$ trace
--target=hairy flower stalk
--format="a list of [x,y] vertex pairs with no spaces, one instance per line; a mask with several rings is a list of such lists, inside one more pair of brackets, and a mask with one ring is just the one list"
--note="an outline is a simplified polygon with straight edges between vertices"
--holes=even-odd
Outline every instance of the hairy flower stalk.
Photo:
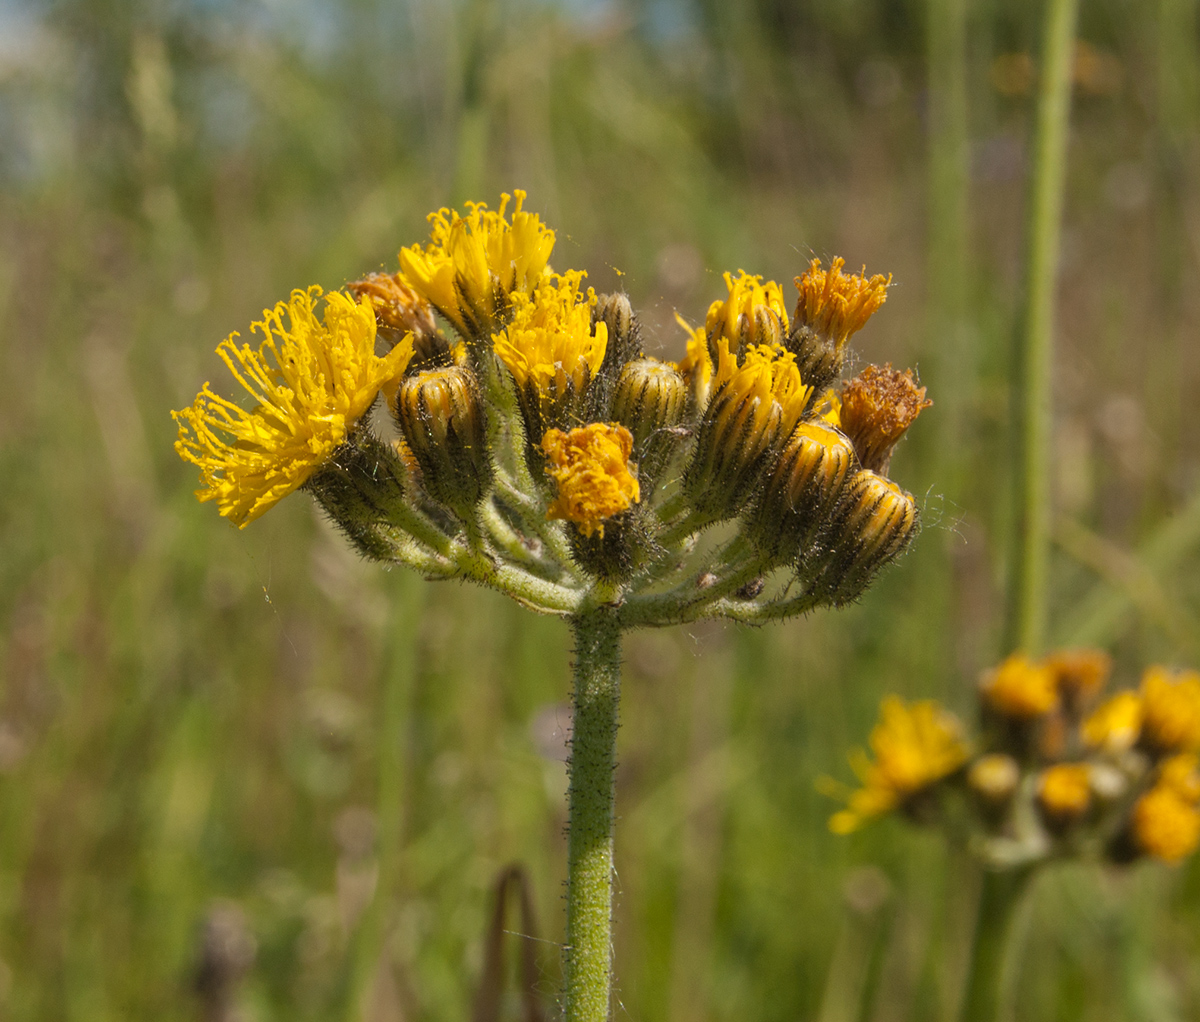
[[[726,295],[714,301],[676,363],[645,357],[639,320],[627,295],[595,295],[579,270],[550,268],[555,233],[524,208],[524,192],[490,210],[482,203],[432,214],[430,239],[401,249],[398,272],[368,274],[336,292],[296,291],[255,325],[266,338],[257,350],[225,340],[217,350],[249,397],[246,409],[205,386],[192,406],[177,413],[180,456],[201,469],[200,497],[241,527],[302,486],[364,557],[438,578],[469,580],[501,591],[532,610],[565,618],[575,636],[564,1006],[568,1022],[606,1022],[612,985],[613,786],[622,636],[626,630],[718,618],[759,624],[854,600],[910,542],[920,522],[916,501],[888,476],[892,449],[927,402],[910,373],[874,368],[834,391],[848,340],[883,302],[889,277],[850,276],[816,262],[798,282],[801,301],[790,318],[778,283],[743,272],[724,275]],[[863,774],[871,794],[855,802],[854,821],[893,806],[910,806],[923,787],[958,769],[966,753],[939,713],[921,706],[891,711],[891,724],[871,742],[888,766]],[[1160,796],[1141,811],[1165,849],[1172,846],[1167,800]],[[914,734],[923,750],[914,760],[905,749]]]

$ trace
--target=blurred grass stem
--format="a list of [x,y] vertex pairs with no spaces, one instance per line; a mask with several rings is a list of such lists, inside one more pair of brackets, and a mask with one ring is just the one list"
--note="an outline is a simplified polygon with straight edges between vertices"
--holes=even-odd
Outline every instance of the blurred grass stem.
[[1051,507],[1050,474],[1054,316],[1059,263],[1070,107],[1071,67],[1079,0],[1047,0],[1039,96],[1027,247],[1025,320],[1014,380],[1021,425],[1018,480],[1020,533],[1015,549],[1011,644],[1037,656],[1044,645],[1047,627],[1047,592]]
[[615,742],[617,733],[621,662],[621,631],[614,608],[604,606],[574,617],[575,649],[573,707],[569,784],[567,930],[564,963],[564,1022],[607,1022],[612,975],[612,908]]
[[1032,867],[1003,871],[984,870],[965,993],[959,1018],[964,1022],[996,1022],[1005,1016],[1013,966],[1014,924],[1018,909],[1034,875]]

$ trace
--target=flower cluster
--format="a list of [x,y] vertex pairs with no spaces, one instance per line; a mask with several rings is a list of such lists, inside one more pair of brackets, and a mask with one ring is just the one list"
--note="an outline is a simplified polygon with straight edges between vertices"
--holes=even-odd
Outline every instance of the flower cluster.
[[1200,673],[1153,666],[1144,671],[1139,686],[1102,698],[1110,673],[1110,658],[1100,650],[1057,651],[1038,662],[1018,653],[984,674],[980,682],[980,732],[969,742],[957,717],[933,702],[907,705],[892,695],[886,698],[870,743],[876,759],[859,752],[851,760],[864,786],[848,795],[848,806],[831,817],[830,828],[844,834],[874,817],[897,808],[922,821],[961,819],[946,806],[947,800],[965,801],[970,809],[973,849],[993,868],[1014,868],[1068,855],[1092,855],[1122,864],[1147,855],[1174,864],[1191,854],[1200,844]]
[[757,622],[852,600],[907,546],[919,526],[917,503],[887,475],[893,448],[928,402],[911,373],[872,366],[840,384],[849,339],[885,301],[890,277],[845,274],[839,258],[826,270],[817,259],[796,281],[797,297],[790,316],[780,284],[743,272],[724,275],[725,295],[711,304],[702,327],[689,328],[685,356],[676,362],[646,356],[638,320],[625,294],[596,295],[582,271],[550,268],[556,233],[526,209],[520,191],[493,210],[480,203],[432,214],[430,240],[400,249],[398,272],[370,274],[334,292],[298,291],[255,324],[266,340],[256,349],[226,340],[217,350],[254,403],[248,411],[205,386],[191,408],[177,412],[179,454],[201,471],[200,497],[242,527],[289,493],[304,486],[365,555],[439,576],[468,578],[501,589],[537,610],[570,615],[599,602],[621,606],[625,625],[657,625],[715,615]]

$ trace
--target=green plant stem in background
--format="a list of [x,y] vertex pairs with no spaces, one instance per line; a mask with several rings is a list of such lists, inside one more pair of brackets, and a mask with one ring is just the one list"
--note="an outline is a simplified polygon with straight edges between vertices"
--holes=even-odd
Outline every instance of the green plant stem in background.
[[1002,1016],[1006,1003],[1012,969],[1012,938],[1017,911],[1034,875],[1033,867],[1000,872],[984,871],[963,1001],[960,1022],[997,1022]]
[[612,904],[615,748],[620,688],[621,631],[613,608],[601,607],[574,617],[575,651],[572,735],[569,768],[569,816],[566,948],[564,958],[564,1005],[566,1022],[604,1022],[608,1019],[612,970],[611,908]]
[[1021,425],[1018,483],[1020,533],[1015,552],[1011,644],[1036,656],[1044,646],[1047,624],[1047,589],[1051,509],[1050,474],[1054,313],[1058,272],[1070,106],[1071,69],[1078,0],[1047,0],[1027,245],[1025,316],[1020,354],[1014,369]]
[[972,275],[969,239],[969,150],[967,76],[967,0],[927,0],[926,29],[930,123],[928,198],[928,272],[931,333],[939,339],[930,386],[937,394],[941,427],[935,431],[937,479],[952,497],[957,497],[963,466],[963,428],[974,385],[975,355],[969,316]]
[[363,999],[367,995],[381,956],[386,953],[391,912],[395,909],[401,870],[407,724],[411,717],[411,698],[416,670],[416,643],[420,620],[421,581],[406,575],[393,579],[393,612],[384,651],[383,677],[381,682],[377,772],[378,874],[374,896],[353,936],[349,981],[342,1009],[343,1018],[360,1019]]

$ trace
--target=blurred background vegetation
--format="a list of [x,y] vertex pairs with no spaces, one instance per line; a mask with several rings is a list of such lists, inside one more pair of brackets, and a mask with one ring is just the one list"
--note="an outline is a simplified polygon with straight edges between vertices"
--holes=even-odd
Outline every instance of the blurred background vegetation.
[[[218,1016],[215,971],[245,972],[232,998],[243,1019],[465,1020],[481,975],[494,880],[509,861],[526,865],[540,922],[536,958],[548,1005],[558,984],[569,648],[565,625],[529,615],[494,594],[382,572],[358,561],[299,494],[241,534],[193,499],[194,471],[175,458],[170,413],[223,373],[212,348],[296,285],[338,286],[424,236],[429,209],[518,187],[559,233],[554,265],[587,268],[597,289],[627,288],[656,348],[682,350],[674,310],[696,321],[739,266],[787,282],[815,255],[895,275],[887,305],[856,343],[862,360],[918,366],[935,402],[898,454],[894,473],[921,498],[926,527],[914,550],[855,607],[763,631],[707,626],[633,636],[628,646],[618,790],[617,1017],[651,1022],[944,1019],[955,1003],[972,877],[929,836],[889,820],[847,840],[829,835],[818,775],[848,776],[846,748],[864,741],[883,691],[942,698],[969,716],[976,674],[1001,653],[1012,477],[1009,390],[1041,5],[1024,0],[344,0],[338,3],[211,0],[3,2],[0,22],[0,1019],[185,1019]],[[1075,78],[1056,375],[1054,641],[1104,643],[1123,665],[1200,659],[1200,191],[1200,100],[1196,0],[1095,0],[1083,5]],[[1018,1018],[1166,1020],[1200,1017],[1200,864],[1063,869],[1042,878],[1028,918],[1015,1005]]]

